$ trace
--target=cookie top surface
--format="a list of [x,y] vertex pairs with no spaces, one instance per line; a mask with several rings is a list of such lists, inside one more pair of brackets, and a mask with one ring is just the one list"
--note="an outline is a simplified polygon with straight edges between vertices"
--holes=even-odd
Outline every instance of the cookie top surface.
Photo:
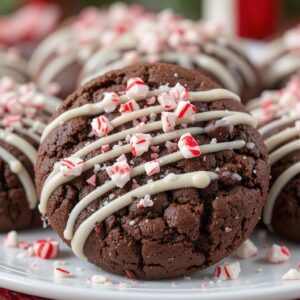
[[[162,278],[178,276],[206,266],[232,251],[250,232],[258,220],[268,186],[267,152],[261,137],[255,128],[256,123],[234,93],[220,87],[202,74],[173,65],[161,64],[145,64],[111,72],[90,82],[68,97],[56,113],[44,132],[36,166],[36,182],[40,197],[40,209],[48,218],[53,227],[65,241],[71,245],[75,254],[111,271],[122,273],[130,262],[130,251],[139,260],[139,251],[157,251],[158,243],[164,246],[164,255],[171,250],[170,242],[176,240],[176,244],[185,248],[187,260],[181,264],[175,259],[177,271],[172,275],[167,267],[159,276],[155,277],[148,268],[151,262],[146,260],[142,271],[135,259],[132,263],[135,272],[140,278]],[[108,259],[105,263],[103,242],[113,248],[117,239],[120,247],[131,240],[123,268]],[[218,230],[224,230],[224,225],[235,229],[224,241],[222,251],[217,251],[214,244],[220,238]],[[192,250],[195,245],[205,240],[205,250]],[[235,216],[230,216],[224,211],[234,207]],[[103,256],[95,253],[97,246],[103,249]],[[160,253],[158,265],[166,264]],[[197,267],[187,265],[198,260]],[[133,246],[138,242],[143,246]],[[224,224],[217,222],[221,218]]]

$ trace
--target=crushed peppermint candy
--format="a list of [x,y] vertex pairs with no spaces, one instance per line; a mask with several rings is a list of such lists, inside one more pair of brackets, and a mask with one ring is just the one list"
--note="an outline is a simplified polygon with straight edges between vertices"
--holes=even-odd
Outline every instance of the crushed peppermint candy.
[[187,99],[189,95],[189,91],[183,86],[179,83],[178,83],[170,90],[170,94],[174,97],[176,101],[185,100]]
[[238,278],[239,274],[241,271],[240,263],[238,262],[226,263],[226,262],[223,264],[219,264],[216,266],[214,274],[216,278],[223,280],[235,280]]
[[137,204],[137,208],[141,209],[147,207],[152,207],[154,203],[151,199],[149,194],[147,194],[143,197],[145,198],[140,199],[138,203]]
[[300,280],[300,270],[298,269],[291,268],[288,272],[285,273],[282,277],[283,280]]
[[111,131],[113,130],[113,127],[110,122],[105,116],[101,115],[93,119],[91,123],[92,129],[94,134],[99,137],[102,137],[106,135]]
[[111,93],[106,93],[102,101],[102,104],[103,108],[106,113],[110,113],[114,111],[118,106],[120,104],[120,100],[119,96],[115,93],[113,92],[109,92]]
[[81,159],[76,157],[70,157],[63,159],[60,163],[60,172],[65,176],[77,176],[81,175],[83,168],[84,164],[84,160]]
[[187,134],[182,135],[179,140],[178,145],[179,150],[186,159],[200,156],[201,155],[201,151],[199,146],[197,142],[194,138],[190,133],[185,133]]
[[236,253],[239,258],[246,259],[257,256],[258,254],[258,250],[256,246],[254,244],[250,239],[247,239],[247,240],[243,242],[237,250]]
[[135,133],[137,134],[133,134],[130,140],[130,145],[132,154],[135,156],[141,156],[141,155],[149,150],[149,148],[151,140],[151,135],[149,134]]
[[57,257],[59,253],[59,244],[57,240],[53,239],[44,239],[40,240],[35,240],[34,243],[34,251],[37,256],[43,259],[51,259]]
[[147,95],[149,91],[149,88],[141,78],[137,77],[133,78],[131,78],[127,81],[126,96],[130,97],[128,98],[138,99],[145,98]]
[[274,244],[267,250],[267,254],[266,252],[268,262],[276,264],[285,262],[289,260],[291,255],[289,250],[287,247],[278,245],[277,244]]
[[126,183],[130,180],[131,170],[131,169],[126,160],[120,160],[122,161],[118,161],[111,166],[106,167],[106,171],[108,175],[116,185],[116,186],[121,188],[125,186]]
[[18,235],[16,231],[10,231],[4,238],[4,246],[10,248],[17,248],[19,246],[19,242]]
[[195,115],[196,111],[196,106],[195,106],[188,101],[182,101],[182,100],[178,102],[178,105],[175,111],[175,113],[178,119],[189,120],[191,120],[192,116]]
[[105,276],[101,275],[93,275],[91,278],[91,282],[94,284],[103,284],[107,282],[108,280],[109,279]]
[[54,270],[54,277],[57,278],[65,278],[70,276],[70,272],[67,270],[59,267],[55,267]]
[[120,109],[118,110],[122,113],[120,114],[124,114],[139,110],[140,108],[138,104],[135,100],[131,99],[133,100],[130,100],[125,103],[120,105]]
[[169,132],[174,130],[176,124],[176,120],[177,118],[175,113],[171,112],[162,112],[161,116],[162,128],[164,132]]
[[101,147],[101,152],[104,153],[109,151],[110,149],[110,144],[106,144],[102,146]]
[[145,170],[147,175],[150,176],[151,176],[160,172],[160,165],[158,161],[154,160],[152,161],[150,161],[144,164]]
[[176,151],[178,148],[178,144],[170,141],[167,141],[165,144],[166,149],[167,147],[168,153],[172,153]]
[[89,185],[96,186],[96,175],[95,174],[93,175],[86,180],[86,181]]
[[171,95],[171,94],[163,92],[165,93],[161,93],[158,97],[158,101],[161,106],[166,110],[172,110],[176,109],[177,105],[175,98]]

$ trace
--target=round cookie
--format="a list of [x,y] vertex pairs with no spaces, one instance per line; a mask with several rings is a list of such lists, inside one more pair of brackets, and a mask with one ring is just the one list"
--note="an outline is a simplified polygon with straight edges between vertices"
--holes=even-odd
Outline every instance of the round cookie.
[[0,45],[0,77],[4,76],[8,76],[12,78],[16,81],[20,83],[24,83],[24,82],[28,81],[27,67],[27,63],[25,59],[21,57],[20,53],[18,49],[12,47],[8,47],[1,44]]
[[300,29],[300,23],[298,26],[291,29],[287,31],[280,37],[272,41],[263,49],[262,54],[261,62],[263,71],[264,79],[264,83],[266,88],[276,89],[284,87],[289,79],[294,75],[299,74],[300,70]]
[[0,80],[0,112],[1,116],[0,125],[0,226],[0,232],[8,231],[13,229],[17,230],[40,224],[40,215],[37,209],[37,203],[38,199],[34,183],[34,166],[41,134],[47,120],[59,103],[58,99],[40,94],[33,83],[19,84],[10,77],[2,77]]
[[48,36],[35,50],[29,62],[29,71],[33,79],[43,91],[50,92],[63,99],[76,89],[79,74],[84,63],[95,50],[110,43],[130,28],[141,18],[149,16],[140,6],[136,5],[127,6],[118,2],[107,9],[99,9],[95,7],[90,7],[85,9],[77,16],[67,22],[60,28]]
[[121,37],[110,46],[104,48],[97,51],[93,55],[85,64],[81,77],[83,83],[108,71],[139,63],[148,63],[159,62],[174,63],[189,68],[199,70],[213,79],[226,88],[240,95],[243,101],[257,97],[261,91],[260,80],[256,69],[247,56],[240,41],[224,33],[218,25],[213,23],[191,21],[180,17],[169,11],[165,11],[157,15],[157,19],[143,20],[129,32]]
[[281,90],[264,92],[261,97],[250,103],[251,112],[259,123],[259,130],[265,140],[269,153],[269,157],[271,168],[271,178],[269,195],[264,211],[262,220],[271,230],[283,236],[300,243],[300,208],[299,195],[300,173],[300,142],[299,138],[300,130],[299,123],[300,125],[300,77],[294,77],[289,82],[286,87]]
[[62,239],[70,246],[76,255],[110,272],[145,279],[159,279],[182,276],[207,267],[232,253],[249,235],[258,221],[267,195],[269,174],[267,152],[262,139],[255,128],[256,122],[241,103],[238,96],[215,83],[199,72],[172,65],[158,63],[134,66],[111,72],[88,83],[67,98],[44,131],[36,165],[36,183],[40,198],[40,210]]

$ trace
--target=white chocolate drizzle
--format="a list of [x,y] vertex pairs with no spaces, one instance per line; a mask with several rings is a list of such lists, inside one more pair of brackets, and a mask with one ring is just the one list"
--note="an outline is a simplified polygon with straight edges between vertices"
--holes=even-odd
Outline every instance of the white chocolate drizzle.
[[209,186],[210,182],[218,178],[217,174],[213,172],[202,171],[198,171],[179,175],[169,174],[163,179],[149,183],[134,190],[105,205],[80,224],[80,225],[77,229],[71,242],[71,246],[74,254],[83,259],[86,259],[83,250],[85,242],[97,222],[102,222],[103,220],[117,211],[131,204],[134,200],[134,198],[140,198],[147,194],[152,195],[171,190],[183,188],[194,187],[199,189],[203,189]]
[[[264,108],[260,107],[260,102],[267,100],[275,100],[271,105],[271,109],[273,112],[269,121],[259,129],[260,133],[264,135],[270,135],[270,132],[278,128],[284,127],[285,128],[269,137],[265,141],[269,154],[269,161],[272,168],[275,164],[289,154],[300,150],[300,128],[296,124],[300,118],[295,111],[298,99],[297,99],[289,105],[288,104],[282,107],[281,98],[284,93],[291,93],[290,96],[295,97],[293,93],[295,87],[292,80],[283,91],[273,91],[264,95],[259,99],[255,99],[251,105],[252,110],[251,113],[257,118],[258,122],[264,118],[264,114],[270,112],[270,110],[265,111]],[[272,220],[273,212],[277,198],[286,184],[298,174],[300,173],[300,163],[297,162],[285,170],[275,181],[270,188],[266,205],[263,214],[263,221],[272,231]]]
[[31,177],[24,167],[20,161],[6,150],[4,148],[0,147],[0,156],[9,166],[11,171],[17,175],[24,189],[29,204],[29,208],[32,209],[36,208],[37,202],[37,196],[35,188],[33,181]]
[[[69,240],[73,237],[73,228],[76,220],[80,213],[92,202],[98,198],[104,195],[116,187],[113,181],[109,181],[96,189],[85,197],[75,206],[70,214],[65,231],[64,232],[64,237]],[[228,142],[213,144],[199,146],[202,154],[206,154],[231,149],[239,149],[245,146],[245,141],[240,140],[238,141]],[[157,160],[161,167],[178,161],[184,159],[184,158],[180,151],[162,157]],[[133,178],[144,173],[144,164],[134,168],[131,172],[131,178]]]
[[[101,113],[104,111],[102,102],[95,102],[97,103],[83,105],[83,106],[71,109],[65,112],[60,115],[49,124],[45,129],[42,135],[41,142],[43,142],[48,135],[52,131],[59,126],[70,120],[78,117],[87,116],[93,116]],[[230,99],[240,101],[240,98],[235,94],[227,90],[223,89],[211,89],[213,90],[194,92],[190,92],[190,101],[211,102],[217,100],[226,99]],[[171,89],[165,86],[158,90],[150,91],[146,97],[156,96],[160,93],[167,92]],[[125,95],[120,97],[121,102],[124,103],[130,99]],[[134,99],[137,100],[142,100],[140,99]]]
[[[214,180],[218,178],[218,173],[203,171],[197,171],[180,175],[170,174],[164,178],[137,188],[103,206],[89,217],[73,232],[76,221],[81,212],[85,209],[94,201],[106,195],[117,187],[114,181],[110,180],[97,187],[78,201],[70,213],[64,232],[65,239],[70,240],[74,253],[80,257],[85,258],[83,251],[85,242],[97,222],[102,222],[106,217],[131,204],[135,198],[143,197],[147,194],[152,195],[164,191],[187,187],[205,188]],[[121,131],[113,132],[86,145],[71,155],[71,157],[82,159],[105,145],[118,144],[110,150],[94,156],[84,161],[82,172],[93,169],[95,165],[105,164],[123,155],[131,152],[130,144],[120,145],[118,143],[124,141],[127,137],[136,133],[149,133],[162,130],[162,121],[153,121],[144,125],[134,127]],[[184,134],[189,133],[194,136],[205,134],[208,129],[197,126],[197,123],[215,120],[220,120],[223,124],[232,126],[241,125],[256,126],[256,120],[249,114],[236,111],[220,110],[195,113],[189,120],[176,120],[176,126],[183,124],[192,124],[192,127],[178,129],[165,133],[159,133],[151,137],[150,146],[160,145],[179,138]],[[60,115],[49,124],[44,131],[43,140],[47,137],[52,130],[72,119],[84,116],[93,116],[101,114],[104,110],[102,102],[97,102],[68,110]],[[74,180],[77,176],[64,176],[57,166],[47,177],[42,188],[40,199],[39,209],[42,214],[46,215],[48,201],[58,187]],[[239,97],[225,89],[215,89],[210,91],[189,92],[188,99],[192,102],[208,102],[225,99],[239,101]],[[149,116],[154,113],[161,114],[164,110],[160,104],[121,115],[111,120],[110,124],[113,129],[144,116]],[[221,151],[241,149],[247,145],[245,140],[235,140],[221,143],[217,142],[198,146],[202,154],[207,154]],[[169,165],[185,159],[181,151],[177,151],[157,158],[160,167]],[[161,93],[170,91],[170,87],[164,86],[157,90],[151,91],[145,96],[134,100],[138,101],[153,96],[157,96]],[[130,172],[130,179],[145,173],[145,163],[132,168]],[[122,104],[130,100],[125,94],[120,97]],[[240,178],[238,173],[236,177]]]
[[276,179],[269,192],[267,204],[264,209],[263,215],[263,219],[264,223],[268,226],[270,230],[272,230],[272,226],[271,225],[273,212],[276,201],[277,198],[280,193],[286,184],[297,175],[300,173],[300,162],[298,162],[287,169]]

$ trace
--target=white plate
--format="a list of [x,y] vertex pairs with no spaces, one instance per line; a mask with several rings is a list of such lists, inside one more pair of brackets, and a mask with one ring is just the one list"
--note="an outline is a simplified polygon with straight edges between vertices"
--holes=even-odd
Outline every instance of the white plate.
[[[43,260],[36,257],[28,257],[24,256],[25,251],[20,249],[4,248],[1,242],[0,251],[0,286],[16,291],[39,296],[65,300],[70,299],[74,300],[79,299],[103,299],[107,300],[115,299],[148,299],[245,299],[294,299],[300,297],[300,281],[294,281],[286,282],[281,279],[282,275],[291,268],[296,266],[300,261],[300,245],[286,242],[262,230],[257,230],[251,238],[259,248],[259,256],[251,259],[241,261],[242,271],[237,281],[229,281],[217,282],[213,277],[213,267],[194,274],[190,277],[167,281],[144,282],[140,281],[136,282],[122,277],[106,273],[86,262],[81,261],[73,255],[69,248],[61,243],[59,259],[68,263],[63,267],[71,271],[72,277],[57,280],[53,277],[54,260]],[[267,263],[265,259],[265,248],[275,242],[287,246],[291,251],[292,257],[290,261],[284,264],[274,265]],[[31,242],[35,239],[50,237],[56,238],[55,232],[48,230],[39,229],[20,233],[20,239]],[[92,284],[88,279],[97,274],[103,274],[108,276],[112,283],[111,285]],[[233,255],[225,261],[233,261],[238,259]]]

